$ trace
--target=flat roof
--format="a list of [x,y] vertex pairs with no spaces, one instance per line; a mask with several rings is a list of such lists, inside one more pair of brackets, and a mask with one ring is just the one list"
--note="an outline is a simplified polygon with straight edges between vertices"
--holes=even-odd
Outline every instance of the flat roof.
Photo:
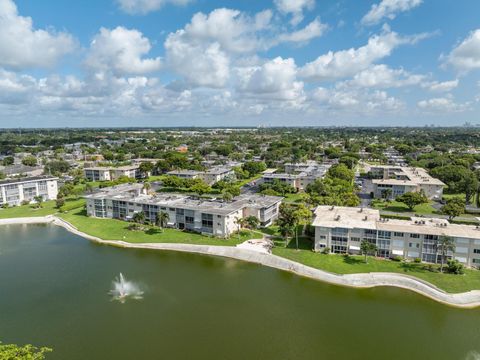
[[451,224],[445,219],[436,218],[414,217],[408,220],[390,219],[384,219],[380,217],[380,212],[374,209],[342,207],[320,206],[315,209],[315,217],[312,223],[313,226],[333,228],[366,229],[372,229],[395,232],[424,234],[455,237],[480,239],[480,230],[476,226],[468,225]]
[[214,214],[225,215],[235,212],[246,207],[261,209],[271,207],[279,202],[284,198],[276,196],[256,195],[241,195],[235,198],[230,202],[214,199],[202,199],[183,194],[169,193],[161,193],[153,195],[149,195],[130,193],[128,191],[134,192],[142,188],[143,184],[127,184],[122,186],[107,188],[102,191],[84,197],[88,199],[106,199],[130,202],[138,204],[146,204],[164,207],[179,208],[187,210],[199,210]]
[[4,180],[0,181],[0,186],[3,185],[13,184],[17,183],[21,183],[37,181],[55,180],[59,180],[58,179],[57,177],[47,176],[36,176],[34,177],[27,177],[23,178],[13,179]]

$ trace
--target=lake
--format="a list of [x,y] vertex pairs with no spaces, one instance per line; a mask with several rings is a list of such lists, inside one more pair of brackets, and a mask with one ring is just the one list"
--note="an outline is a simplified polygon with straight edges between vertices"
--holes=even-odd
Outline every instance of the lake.
[[[468,310],[451,308],[408,291],[394,288],[352,289],[329,285],[277,270],[234,260],[191,254],[146,250],[122,249],[95,244],[52,225],[12,225],[0,227],[0,342],[9,343],[44,345],[55,349],[46,359],[276,359],[460,359],[473,360],[480,359],[480,309]],[[145,293],[142,300],[129,299],[124,303],[113,300],[109,293],[114,279],[121,271],[127,279],[137,283]]]

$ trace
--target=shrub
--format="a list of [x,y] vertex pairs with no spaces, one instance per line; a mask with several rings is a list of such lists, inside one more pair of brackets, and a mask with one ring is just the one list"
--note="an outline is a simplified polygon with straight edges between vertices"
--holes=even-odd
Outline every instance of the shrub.
[[421,258],[418,257],[414,259],[414,262],[417,263],[421,263]]
[[392,259],[393,261],[400,262],[403,260],[403,257],[399,256],[394,256]]
[[465,272],[464,265],[462,264],[457,260],[449,260],[447,264],[447,271],[448,273],[457,274],[464,274]]
[[27,200],[23,200],[21,203],[21,205],[28,205],[30,202]]
[[322,252],[324,254],[329,254],[330,252],[330,247],[325,247]]

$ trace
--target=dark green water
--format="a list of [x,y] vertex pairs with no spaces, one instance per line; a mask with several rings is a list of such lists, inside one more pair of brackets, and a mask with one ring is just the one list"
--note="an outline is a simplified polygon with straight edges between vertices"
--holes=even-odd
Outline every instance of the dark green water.
[[[227,259],[169,252],[120,249],[96,245],[54,226],[0,226],[0,340],[7,343],[29,343],[52,346],[55,350],[47,359],[318,359],[480,359],[480,310],[458,310],[441,305],[410,292],[389,288],[358,290],[331,286],[272,269]],[[108,294],[113,279],[121,271],[127,278],[138,281],[147,289],[143,300],[133,300],[126,303],[112,302]]]

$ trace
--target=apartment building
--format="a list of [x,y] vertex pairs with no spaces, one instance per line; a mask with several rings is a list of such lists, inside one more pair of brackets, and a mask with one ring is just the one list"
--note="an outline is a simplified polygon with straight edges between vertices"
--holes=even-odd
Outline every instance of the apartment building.
[[153,223],[157,213],[163,211],[169,215],[168,226],[183,230],[184,229],[218,237],[227,237],[238,230],[237,219],[250,216],[254,216],[258,218],[262,226],[269,226],[277,218],[279,208],[282,198],[274,196],[252,195],[242,195],[235,198],[230,202],[226,202],[215,199],[202,199],[181,194],[162,194],[148,195],[144,193],[142,184],[126,184],[108,188],[85,197],[87,201],[87,215],[95,217],[131,220],[135,213],[143,212],[147,220]]
[[226,166],[216,166],[218,167],[213,167],[205,171],[187,170],[176,170],[168,172],[167,174],[172,176],[176,176],[180,178],[187,179],[194,179],[198,178],[210,185],[222,180],[235,179],[235,173],[232,167]]
[[140,178],[140,171],[138,165],[130,165],[132,166],[112,167],[90,167],[84,168],[84,174],[86,179],[90,181],[108,181],[117,179],[123,176],[131,178]]
[[315,180],[323,178],[326,174],[331,165],[319,164],[314,161],[309,161],[305,163],[289,163],[285,164],[285,173],[269,172],[263,174],[262,179],[264,183],[270,184],[279,181],[283,182],[293,187],[298,191],[304,191],[308,185],[314,182]]
[[398,196],[408,192],[416,192],[423,191],[429,199],[441,199],[443,195],[443,189],[445,185],[442,181],[432,177],[427,173],[425,169],[412,167],[389,166],[373,166],[368,170],[372,177],[373,193],[375,198],[385,198],[385,191],[389,191],[389,198],[394,199]]
[[453,258],[467,266],[480,267],[480,228],[475,226],[451,224],[446,219],[422,218],[413,217],[409,220],[382,219],[378,210],[371,209],[327,206],[318,206],[315,211],[315,216],[312,224],[315,228],[314,251],[321,251],[327,247],[334,253],[344,253],[359,254],[361,241],[368,241],[376,245],[378,250],[377,256],[387,258],[398,256],[411,260],[418,258],[425,262],[435,263],[440,261],[440,256],[437,251],[437,245],[440,238],[446,236],[453,238],[456,246],[455,251],[448,254],[449,258]]
[[6,180],[0,181],[0,204],[7,204],[10,206],[16,206],[20,205],[24,202],[34,202],[34,198],[37,196],[42,196],[43,200],[53,200],[57,198],[58,190],[58,183],[57,185],[58,178],[46,176],[39,176],[37,177],[32,177],[17,179]]

